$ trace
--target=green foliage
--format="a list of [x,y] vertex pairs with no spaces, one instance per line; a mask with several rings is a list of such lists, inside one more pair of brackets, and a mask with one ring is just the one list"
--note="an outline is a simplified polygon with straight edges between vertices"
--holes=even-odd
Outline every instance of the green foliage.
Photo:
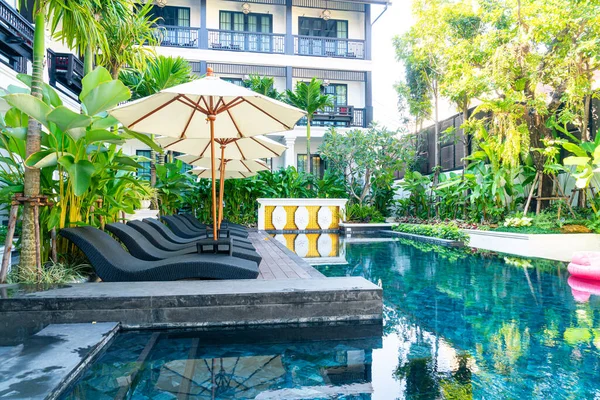
[[40,275],[36,271],[21,269],[17,266],[13,267],[7,279],[8,283],[35,284],[63,284],[84,282],[88,280],[92,269],[89,264],[71,264],[63,262],[54,262],[50,261],[43,266]]
[[4,246],[4,244],[6,240],[7,231],[7,227],[5,226],[0,226],[0,246]]
[[123,82],[131,91],[133,100],[149,96],[168,88],[194,80],[195,76],[192,72],[192,68],[188,61],[181,57],[168,57],[160,55],[154,58],[150,58],[143,69],[128,68],[120,71],[119,80]]
[[376,207],[380,213],[387,215],[393,195],[394,172],[402,168],[412,153],[405,148],[403,140],[398,138],[399,132],[387,130],[374,125],[368,129],[357,129],[342,133],[332,128],[327,132],[319,149],[320,156],[327,161],[329,168],[335,173],[343,177],[347,193],[351,200],[361,205],[368,204]]
[[[106,110],[129,98],[129,90],[120,82],[113,79],[106,69],[99,67],[84,78],[80,99],[82,103],[82,113],[77,113],[63,106],[53,89],[46,88],[48,95],[41,101],[22,91],[10,88],[4,99],[11,107],[4,115],[0,137],[0,147],[5,153],[0,174],[0,179],[3,184],[0,194],[4,204],[8,204],[13,193],[22,192],[24,169],[20,160],[25,160],[25,165],[40,170],[41,194],[46,195],[56,205],[50,210],[44,207],[40,211],[42,248],[43,260],[47,256],[49,248],[49,230],[85,223],[99,226],[101,217],[107,222],[115,221],[121,211],[132,213],[139,204],[139,184],[134,175],[138,166],[135,157],[126,156],[117,146],[133,136],[128,133],[114,133],[106,130],[117,121],[106,114]],[[24,137],[14,132],[27,131],[27,116],[33,117],[44,125],[41,150],[26,158]],[[26,83],[31,81],[26,76],[18,76]],[[62,242],[61,249],[66,252],[66,242]]]
[[270,77],[262,77],[258,75],[250,75],[248,79],[243,81],[244,86],[249,89],[253,91],[268,97],[278,100],[282,99],[282,94],[277,91],[274,87],[274,78]]
[[159,209],[161,214],[168,215],[175,214],[178,210],[184,206],[187,197],[193,189],[193,184],[194,180],[192,176],[188,174],[182,173],[182,169],[183,165],[181,161],[177,160],[175,162],[171,162],[160,165],[156,165],[156,182],[155,189],[157,193],[159,202]]
[[385,222],[385,217],[375,207],[367,205],[355,204],[350,204],[346,209],[346,215],[345,222],[364,223],[380,223]]
[[400,187],[405,191],[409,193],[408,197],[405,197],[397,201],[396,215],[413,216],[425,219],[431,217],[430,212],[431,210],[428,204],[428,192],[431,185],[431,181],[429,177],[423,175],[416,171],[407,171],[404,178],[400,183]]
[[394,231],[419,235],[463,242],[463,243],[468,244],[469,240],[469,236],[460,230],[456,224],[452,223],[439,223],[441,224],[429,225],[407,224],[399,224],[393,227]]

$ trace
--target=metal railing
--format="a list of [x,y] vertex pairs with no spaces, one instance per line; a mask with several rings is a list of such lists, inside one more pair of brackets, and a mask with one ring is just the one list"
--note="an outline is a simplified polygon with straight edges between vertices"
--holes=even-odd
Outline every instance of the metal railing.
[[[72,53],[54,53],[50,48],[47,52],[48,65],[49,83],[54,87],[58,89],[57,82],[70,90],[73,94],[78,95],[81,90],[84,73],[84,65],[82,61]],[[74,96],[70,93],[65,93],[72,97]]]
[[281,54],[285,53],[285,34],[279,34],[252,32],[247,32],[224,30],[216,30],[208,29],[208,49],[252,52]]
[[24,44],[31,48],[32,48],[33,44],[34,29],[31,23],[28,22],[19,12],[9,5],[4,0],[0,0],[0,24],[12,34],[15,38],[9,38],[4,40],[22,40]]
[[156,36],[161,46],[175,47],[194,48],[200,47],[199,44],[199,32],[200,28],[162,25],[156,28]]
[[294,54],[299,55],[327,57],[332,57],[358,59],[365,59],[365,41],[363,40],[321,37],[305,36],[294,36]]
[[[365,109],[361,108],[355,108],[352,106],[335,106],[324,110],[314,114],[311,126],[318,126],[327,127],[331,126],[338,127],[366,127],[365,113]],[[306,118],[302,118],[297,125],[304,126],[307,124]]]

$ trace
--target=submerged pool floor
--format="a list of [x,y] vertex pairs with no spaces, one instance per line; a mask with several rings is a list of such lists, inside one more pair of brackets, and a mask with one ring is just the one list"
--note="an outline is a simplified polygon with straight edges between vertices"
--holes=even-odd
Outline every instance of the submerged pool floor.
[[194,331],[128,332],[121,334],[65,398],[107,399],[120,398],[143,399],[242,399],[531,399],[600,399],[600,298],[585,293],[586,286],[569,278],[564,263],[483,256],[401,240],[390,241],[339,243],[348,264],[317,266],[325,276],[362,276],[384,288],[384,325],[342,325],[304,328],[289,327]]

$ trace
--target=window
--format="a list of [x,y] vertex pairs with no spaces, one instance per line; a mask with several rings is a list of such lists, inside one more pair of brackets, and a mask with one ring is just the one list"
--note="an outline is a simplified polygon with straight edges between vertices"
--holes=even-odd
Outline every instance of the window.
[[261,161],[263,161],[268,167],[270,171],[273,171],[273,159],[271,158],[262,158]]
[[328,56],[346,56],[348,50],[346,40],[341,40],[326,39],[324,38],[348,39],[348,21],[344,20],[324,20],[320,18],[299,17],[299,36],[305,36],[300,38],[298,48],[299,54],[307,55]]
[[222,80],[231,83],[232,83],[239,86],[244,87],[244,83],[242,78],[236,78],[224,77],[220,79]]
[[268,14],[261,14],[253,13],[245,14],[241,12],[225,11],[220,11],[219,24],[220,30],[226,32],[220,32],[219,43],[220,47],[224,47],[234,50],[241,50],[267,52],[271,51],[272,15]]
[[184,27],[190,27],[190,8],[169,6],[160,7],[155,5],[150,12],[151,19],[158,19],[158,25],[162,25]]
[[334,106],[347,106],[347,84],[340,84],[334,83],[336,84],[330,84],[326,86],[323,86],[322,92],[331,96],[332,100],[333,100]]
[[[316,154],[311,154],[312,165],[312,169],[313,175],[318,176],[316,177],[323,178],[326,166],[324,161],[320,157],[320,155]],[[297,154],[297,169],[299,173],[305,171],[306,162],[307,156],[306,154]]]
[[[143,167],[137,169],[137,175],[138,179],[143,180],[150,181],[151,177],[151,161],[141,161],[137,163]],[[136,150],[136,155],[139,156],[145,157],[149,159],[151,158],[151,150]]]

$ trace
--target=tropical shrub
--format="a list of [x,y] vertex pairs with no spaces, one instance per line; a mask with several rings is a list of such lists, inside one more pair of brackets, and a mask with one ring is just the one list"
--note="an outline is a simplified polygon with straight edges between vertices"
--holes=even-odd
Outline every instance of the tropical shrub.
[[441,223],[434,225],[401,224],[399,224],[393,227],[394,231],[432,237],[456,241],[460,241],[466,244],[469,242],[469,236],[457,227],[456,224],[450,223]]
[[375,207],[367,205],[363,205],[357,203],[347,206],[346,213],[345,222],[366,223],[380,223],[385,222],[385,218]]

